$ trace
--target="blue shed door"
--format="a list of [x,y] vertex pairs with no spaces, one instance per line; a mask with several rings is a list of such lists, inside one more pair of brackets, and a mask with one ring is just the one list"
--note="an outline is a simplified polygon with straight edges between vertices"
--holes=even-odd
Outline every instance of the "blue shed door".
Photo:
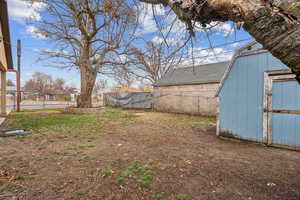
[[270,126],[268,130],[268,143],[273,145],[286,146],[293,148],[300,148],[300,86],[298,82],[293,78],[291,78],[295,75],[288,74],[290,75],[284,75],[270,76],[271,83],[270,85],[271,93],[267,96],[269,96],[269,107],[268,112],[269,122],[268,126]]

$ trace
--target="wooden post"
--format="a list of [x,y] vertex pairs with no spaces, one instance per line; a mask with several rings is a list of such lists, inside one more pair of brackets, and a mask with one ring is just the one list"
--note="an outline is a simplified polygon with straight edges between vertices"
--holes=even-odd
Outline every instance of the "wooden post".
[[6,106],[6,73],[5,71],[1,71],[1,116],[5,116],[7,115]]

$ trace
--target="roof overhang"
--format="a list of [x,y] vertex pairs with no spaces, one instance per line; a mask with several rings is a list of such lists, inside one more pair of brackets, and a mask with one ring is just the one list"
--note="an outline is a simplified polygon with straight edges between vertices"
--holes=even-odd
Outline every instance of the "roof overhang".
[[256,44],[258,44],[258,42],[257,41],[253,41],[243,46],[235,52],[234,56],[233,56],[229,66],[228,67],[225,72],[221,80],[220,84],[218,88],[215,96],[218,97],[221,90],[224,84],[224,83],[228,76],[235,62],[239,57],[252,55],[264,53],[268,52],[268,50],[262,49],[247,52],[243,52],[243,51]]
[[[228,61],[223,61],[221,62],[217,62],[209,63],[193,66],[175,68],[171,71],[165,74],[164,75],[162,78],[156,81],[151,85],[154,87],[165,87],[174,86],[193,85],[212,84],[219,84],[224,73],[225,73],[225,69],[226,69],[230,62]],[[193,70],[199,67],[204,67],[206,68],[211,66],[212,65],[219,65],[221,64],[223,66],[217,66],[220,67],[222,69],[222,73],[217,77],[216,77],[209,79],[205,79],[197,77],[197,80],[190,79],[182,81],[182,78],[182,77],[177,78],[177,80],[180,79],[181,81],[165,81],[161,82],[162,79],[165,79],[166,76],[171,73],[177,72],[177,70],[189,70],[189,69]],[[196,73],[198,73],[198,74],[202,73],[201,71]],[[210,72],[212,74],[213,72],[214,71]],[[192,72],[195,73],[197,72]]]
[[190,83],[174,84],[168,84],[158,85],[160,84],[156,85],[153,85],[153,87],[164,87],[179,86],[183,86],[198,85],[202,85],[213,84],[217,84],[221,83],[216,81],[212,81],[210,82],[206,82]]
[[13,63],[11,45],[10,35],[9,24],[8,13],[7,4],[6,0],[0,0],[0,21],[1,25],[2,37],[0,34],[1,40],[0,45],[3,45],[6,62],[7,67],[6,65],[5,67],[3,62],[2,65],[6,69],[4,70],[13,69]]

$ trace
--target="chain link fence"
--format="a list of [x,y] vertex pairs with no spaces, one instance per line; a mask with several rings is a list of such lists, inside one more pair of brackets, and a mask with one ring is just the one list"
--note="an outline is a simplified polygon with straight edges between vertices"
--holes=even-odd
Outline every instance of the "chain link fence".
[[[33,109],[54,108],[65,108],[71,106],[76,106],[76,101],[78,94],[68,93],[54,93],[48,94],[42,93],[38,91],[33,91],[23,90],[25,91],[21,91],[21,103],[20,105],[21,109]],[[16,109],[17,103],[17,92],[14,90],[8,90],[7,93],[6,97],[7,105],[8,110],[11,110]],[[93,105],[94,107],[98,107],[103,105],[103,98],[93,98]]]

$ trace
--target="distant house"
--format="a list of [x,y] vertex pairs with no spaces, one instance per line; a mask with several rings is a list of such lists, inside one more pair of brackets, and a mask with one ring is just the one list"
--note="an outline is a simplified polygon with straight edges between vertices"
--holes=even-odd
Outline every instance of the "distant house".
[[300,85],[295,79],[295,75],[291,73],[290,69],[279,60],[273,56],[257,42],[252,42],[237,51],[223,79],[218,92],[219,102],[220,100],[217,133],[221,136],[231,137],[263,143],[274,146],[286,147],[300,150]]
[[217,112],[217,99],[215,96],[217,89],[225,71],[229,64],[229,62],[219,62],[191,67],[177,68],[169,72],[161,79],[154,84],[154,109],[158,111],[180,113],[185,113],[190,114],[211,116],[215,116]]
[[11,48],[9,25],[8,17],[7,4],[6,0],[0,0],[0,61],[1,81],[1,110],[1,115],[6,115],[6,72],[11,69],[13,69],[12,55]]

